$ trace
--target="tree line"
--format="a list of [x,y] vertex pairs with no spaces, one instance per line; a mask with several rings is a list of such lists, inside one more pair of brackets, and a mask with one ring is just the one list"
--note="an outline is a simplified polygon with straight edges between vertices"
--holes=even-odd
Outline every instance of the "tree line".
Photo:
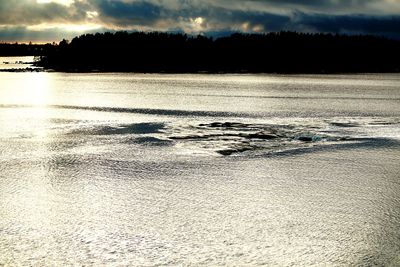
[[400,72],[400,41],[380,37],[364,35],[346,35],[334,34],[286,32],[276,32],[264,34],[248,34],[236,33],[226,37],[214,38],[200,35],[194,36],[178,33],[146,32],[136,32],[130,33],[122,31],[114,33],[105,33],[87,34],[76,37],[70,41],[63,40],[57,45],[45,50],[38,64],[44,68],[62,71],[75,71],[79,72],[94,71],[153,72],[171,72],[175,73],[194,72],[232,72],[243,73],[247,72],[258,73],[340,73],[363,72]]
[[0,56],[40,56],[49,55],[52,51],[56,49],[57,45],[55,43],[51,44],[52,43],[44,44],[31,44],[33,43],[26,44],[24,43],[20,44],[16,42],[17,43],[0,43]]

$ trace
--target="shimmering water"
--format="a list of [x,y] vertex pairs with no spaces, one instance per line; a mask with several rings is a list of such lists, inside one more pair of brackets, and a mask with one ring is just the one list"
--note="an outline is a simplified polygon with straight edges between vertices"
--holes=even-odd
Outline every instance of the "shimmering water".
[[0,266],[62,266],[66,265],[127,266],[181,265],[278,266],[373,266],[399,266],[400,260],[400,75],[281,76],[267,75],[185,75],[0,73]]
[[33,68],[37,68],[31,65],[34,61],[34,57],[32,56],[24,56],[22,57],[0,57],[0,70],[10,70],[14,69],[14,70],[18,69]]

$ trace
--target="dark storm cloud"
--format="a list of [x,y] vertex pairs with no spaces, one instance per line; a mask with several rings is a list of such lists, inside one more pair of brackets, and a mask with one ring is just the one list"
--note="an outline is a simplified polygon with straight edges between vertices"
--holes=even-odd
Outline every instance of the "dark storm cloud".
[[143,24],[151,25],[155,20],[162,18],[162,7],[153,4],[145,1],[126,2],[114,1],[96,1],[97,3],[94,7],[101,14],[101,18],[112,22],[118,25]]
[[317,14],[318,15],[302,14],[298,14],[298,23],[310,29],[321,32],[348,33],[362,33],[386,35],[400,35],[400,16],[377,16],[353,15],[343,15],[333,16]]
[[262,26],[264,30],[269,31],[276,31],[283,30],[290,27],[291,19],[289,16],[262,12],[251,12],[237,11],[235,12],[221,12],[221,17],[225,17],[228,23],[240,24],[244,24],[248,23],[250,27],[251,26],[258,26],[256,25]]
[[54,3],[39,4],[34,0],[13,0],[11,1],[0,1],[0,25],[12,25],[16,26],[21,25],[32,25],[45,23],[64,22],[79,22],[85,19],[86,15],[85,11],[75,8],[75,6],[67,6]]
[[[102,16],[101,19],[106,23],[113,23],[120,26],[141,25],[150,27],[155,26],[156,22],[164,20],[169,22],[170,29],[176,29],[182,26],[182,19],[187,18],[195,18],[200,17],[204,19],[205,23],[204,31],[227,30],[245,30],[242,26],[246,25],[249,32],[254,26],[262,26],[264,31],[290,30],[321,32],[344,33],[359,33],[400,36],[400,16],[385,15],[362,15],[358,14],[340,15],[333,15],[321,13],[312,13],[300,12],[296,10],[287,14],[276,14],[265,11],[252,10],[251,5],[245,9],[232,9],[232,7],[210,6],[202,5],[198,4],[194,1],[177,1],[182,8],[175,9],[167,5],[160,5],[160,2],[137,1],[131,2],[125,2],[104,0],[102,1],[96,1],[96,7]],[[314,1],[299,0],[283,1],[261,0],[259,1],[250,1],[264,4],[280,2],[280,5],[289,5],[293,4],[301,6],[314,6],[319,8],[333,6],[335,1]],[[354,0],[352,1],[336,1],[342,6],[359,6],[374,2],[365,0],[361,1]]]
[[168,8],[168,6],[164,6],[144,1],[126,2],[97,1],[96,9],[100,14],[100,19],[105,23],[128,27],[132,25],[140,25],[152,27],[156,27],[160,21],[166,21],[171,24],[166,27],[177,29],[185,23],[190,23],[191,19],[201,18],[204,19],[204,26],[210,26],[203,30],[214,30],[219,28],[236,27],[246,23],[250,25],[260,25],[269,30],[279,30],[284,26],[290,22],[290,17],[286,15],[275,14],[266,12],[237,10],[219,7],[200,6],[196,8],[186,4],[182,4],[182,8],[178,9]]
[[14,36],[11,29],[15,29],[15,36],[34,36],[41,35],[41,38],[59,39],[58,36],[70,36],[72,32],[65,32],[60,28],[44,29],[42,33],[37,30],[32,31],[30,26],[40,25],[73,24],[95,23],[100,27],[115,30],[143,30],[181,31],[191,33],[211,33],[216,34],[224,32],[240,31],[249,32],[263,32],[285,30],[342,33],[360,33],[384,35],[394,37],[400,37],[400,2],[391,0],[290,0],[286,1],[268,0],[76,0],[69,5],[60,4],[60,0],[40,4],[35,0],[0,1],[0,40]]

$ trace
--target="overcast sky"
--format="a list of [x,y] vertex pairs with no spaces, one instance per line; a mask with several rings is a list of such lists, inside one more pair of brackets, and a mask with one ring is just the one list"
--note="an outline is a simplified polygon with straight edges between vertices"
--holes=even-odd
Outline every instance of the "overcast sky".
[[400,38],[400,0],[244,0],[0,0],[0,41],[40,42],[59,41],[64,38],[70,39],[74,36],[89,32],[124,30],[148,30],[185,32],[191,34],[202,34],[219,35],[235,31],[246,32],[265,32],[285,30],[292,30],[306,32],[323,32],[357,34],[372,34]]

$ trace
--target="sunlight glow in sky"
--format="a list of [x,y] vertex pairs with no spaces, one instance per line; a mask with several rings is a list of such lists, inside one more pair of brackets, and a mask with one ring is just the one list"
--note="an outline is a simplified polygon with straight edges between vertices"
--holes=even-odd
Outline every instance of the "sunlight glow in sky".
[[385,35],[389,37],[400,38],[400,0],[364,0],[360,1],[336,0],[307,1],[301,0],[206,0],[54,0],[20,0],[6,1],[0,1],[0,41],[59,41],[64,38],[70,39],[77,35],[85,33],[125,30],[131,31],[135,30],[185,32],[189,34],[206,34],[214,36],[226,35],[238,31],[249,33],[257,33],[286,30],[305,32],[312,32]]
[[75,32],[75,33],[91,31],[101,29],[102,25],[87,23],[85,24],[41,24],[37,25],[27,26],[27,29],[31,31],[38,31],[55,30],[67,32]]
[[38,2],[36,3],[42,4],[55,3],[64,5],[68,6],[72,4],[73,2],[74,4],[74,0],[35,0]]

